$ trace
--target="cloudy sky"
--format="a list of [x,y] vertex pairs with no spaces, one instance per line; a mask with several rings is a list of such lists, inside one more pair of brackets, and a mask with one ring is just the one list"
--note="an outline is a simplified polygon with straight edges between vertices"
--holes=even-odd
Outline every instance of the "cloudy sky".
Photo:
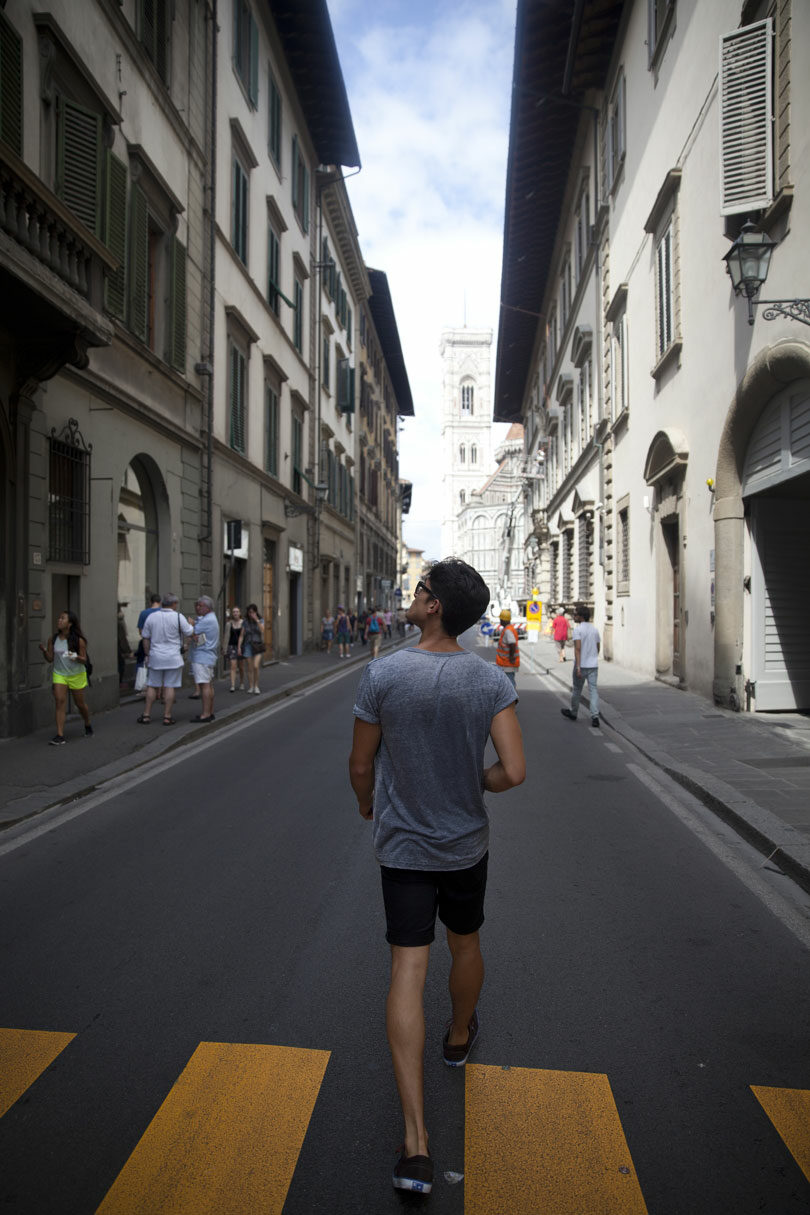
[[474,327],[491,327],[497,340],[504,197],[516,0],[328,0],[363,167],[347,184],[365,261],[387,273],[414,401],[415,417],[404,422],[400,437],[400,474],[414,483],[413,508],[404,521],[404,540],[435,558],[440,554],[440,442],[441,364],[438,352],[441,329],[465,324]]

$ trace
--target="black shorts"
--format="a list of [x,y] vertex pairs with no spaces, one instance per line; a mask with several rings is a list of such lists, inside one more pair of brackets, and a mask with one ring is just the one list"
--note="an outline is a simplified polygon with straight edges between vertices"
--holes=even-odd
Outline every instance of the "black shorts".
[[488,853],[478,863],[466,869],[449,871],[400,869],[380,866],[387,925],[386,940],[392,945],[412,947],[428,945],[434,941],[436,913],[449,930],[458,935],[467,935],[478,931],[484,921],[484,900],[486,888]]

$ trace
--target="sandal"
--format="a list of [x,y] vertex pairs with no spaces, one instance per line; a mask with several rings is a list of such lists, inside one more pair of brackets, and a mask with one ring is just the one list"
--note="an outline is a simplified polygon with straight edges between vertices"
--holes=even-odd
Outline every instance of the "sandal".
[[151,717],[141,714],[136,720],[138,724],[149,724],[151,721]]
[[163,726],[171,725],[175,724],[175,720],[172,718],[163,718]]
[[215,716],[212,714],[209,716],[202,716],[198,715],[191,718],[192,721],[201,723],[206,724],[215,720]]

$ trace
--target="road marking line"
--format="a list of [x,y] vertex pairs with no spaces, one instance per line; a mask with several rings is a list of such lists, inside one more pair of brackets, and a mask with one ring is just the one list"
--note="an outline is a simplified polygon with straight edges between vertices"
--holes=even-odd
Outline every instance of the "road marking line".
[[615,753],[622,754],[622,748],[613,742],[605,741],[605,746],[610,750]]
[[494,1211],[508,1211],[510,1215],[535,1215],[539,1212],[569,1215],[610,1211],[611,1215],[645,1215],[647,1211],[606,1075],[467,1064],[466,1073],[465,1174],[465,1215],[490,1215]]
[[61,1052],[76,1036],[72,1033],[10,1029],[0,1029],[0,1118],[48,1067]]
[[331,1052],[278,1046],[202,1042],[198,1046],[103,1201],[96,1215],[156,1215],[161,1212],[176,1215],[243,1215],[247,1212],[281,1213]]
[[757,1086],[751,1086],[753,1092],[807,1179],[810,1180],[810,1090],[793,1089]]

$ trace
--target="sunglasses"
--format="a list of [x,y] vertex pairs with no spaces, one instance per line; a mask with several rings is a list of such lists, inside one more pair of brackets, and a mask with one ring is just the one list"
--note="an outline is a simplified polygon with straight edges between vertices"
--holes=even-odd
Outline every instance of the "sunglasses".
[[430,598],[440,602],[438,598],[421,578],[417,583],[414,590],[414,598],[420,591],[424,591]]

